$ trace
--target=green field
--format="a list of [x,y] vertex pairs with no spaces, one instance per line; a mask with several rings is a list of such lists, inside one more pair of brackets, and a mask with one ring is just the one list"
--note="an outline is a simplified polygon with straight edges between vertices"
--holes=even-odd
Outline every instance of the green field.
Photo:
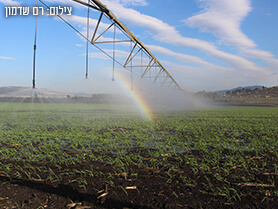
[[[100,176],[108,180],[110,187],[117,186],[113,182],[117,173],[129,173],[129,178],[136,179],[138,174],[130,172],[130,166],[165,173],[164,179],[166,184],[185,185],[189,187],[198,188],[199,193],[210,195],[221,198],[228,203],[239,202],[248,197],[250,190],[256,192],[253,196],[258,198],[260,202],[271,201],[277,201],[278,195],[277,181],[278,169],[278,107],[212,107],[200,110],[194,110],[163,112],[156,112],[154,121],[147,121],[131,107],[126,106],[83,104],[60,104],[0,103],[0,175],[11,178],[24,179],[33,179],[51,182],[64,182],[66,178],[69,183],[75,181],[82,190],[87,191],[89,186],[85,179],[91,176]],[[113,170],[106,171],[92,170],[78,166],[74,170],[72,165],[78,165],[87,162],[96,162],[111,166]],[[58,167],[66,165],[70,168],[58,173],[51,172],[49,167],[32,165],[39,162],[53,165]],[[179,196],[178,191],[170,191],[175,196]],[[22,163],[32,168],[25,169]],[[138,193],[141,187],[137,187]]]
[[88,159],[106,161],[106,153],[112,153],[118,156],[128,156],[130,149],[140,149],[151,150],[150,154],[155,156],[168,153],[172,155],[193,150],[200,150],[206,152],[216,152],[221,153],[221,150],[227,149],[236,154],[242,151],[253,151],[259,154],[272,153],[276,154],[277,147],[278,115],[278,108],[270,107],[230,107],[212,108],[201,110],[193,110],[181,112],[157,113],[155,121],[146,121],[130,107],[128,111],[120,106],[117,111],[115,106],[106,105],[72,104],[32,104],[0,103],[0,130],[1,144],[9,144],[16,147],[16,149],[1,146],[1,158],[21,160],[23,156],[25,160],[35,160],[46,159],[52,161],[58,161],[71,160],[71,158],[63,153],[63,149],[71,149],[78,152],[75,158],[82,160],[85,154]]

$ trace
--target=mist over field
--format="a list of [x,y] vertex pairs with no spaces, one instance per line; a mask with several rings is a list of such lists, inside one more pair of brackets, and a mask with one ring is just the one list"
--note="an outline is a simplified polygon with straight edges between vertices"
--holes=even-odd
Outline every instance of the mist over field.
[[46,103],[53,102],[60,103],[58,102],[69,103],[82,103],[111,104],[109,105],[118,104],[126,104],[133,105],[135,110],[139,104],[139,106],[143,104],[147,105],[153,111],[167,111],[182,110],[198,108],[204,107],[206,103],[192,94],[182,90],[169,88],[161,86],[153,89],[146,87],[141,88],[133,86],[133,90],[129,89],[128,91],[121,91],[117,94],[93,94],[78,92],[80,93],[72,93],[68,92],[64,93],[46,89],[42,89],[38,88],[33,89],[29,87],[9,87],[4,87],[0,88],[0,100],[5,101],[10,101],[31,102]]

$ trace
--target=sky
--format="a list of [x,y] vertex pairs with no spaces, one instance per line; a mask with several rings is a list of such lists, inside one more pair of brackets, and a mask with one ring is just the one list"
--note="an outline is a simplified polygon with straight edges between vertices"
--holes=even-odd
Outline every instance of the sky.
[[[134,0],[101,0],[127,27],[137,37],[143,42],[164,66],[183,89],[190,92],[223,90],[240,86],[261,85],[269,87],[278,85],[278,26],[278,0],[272,0]],[[86,41],[71,28],[58,18],[45,13],[38,16],[36,67],[36,87],[66,92],[117,93],[122,81],[112,81],[112,61],[93,46],[89,46],[89,79],[85,80]],[[36,6],[36,0],[0,0],[0,86],[32,86],[33,50],[35,30],[35,16],[31,13],[25,16],[19,15],[6,17],[6,7],[10,6],[25,7],[32,7]],[[66,6],[72,8],[71,15],[62,15],[68,21],[82,33],[86,36],[87,24],[87,8],[70,0],[43,0],[47,5],[55,7]],[[100,13],[91,9],[90,14],[90,38]],[[126,52],[118,45],[117,56],[126,56]],[[120,66],[116,66],[116,71],[127,72]],[[102,37],[108,39],[111,34],[107,33]],[[105,28],[106,22],[104,21],[101,27]],[[44,6],[39,2],[40,7]]]

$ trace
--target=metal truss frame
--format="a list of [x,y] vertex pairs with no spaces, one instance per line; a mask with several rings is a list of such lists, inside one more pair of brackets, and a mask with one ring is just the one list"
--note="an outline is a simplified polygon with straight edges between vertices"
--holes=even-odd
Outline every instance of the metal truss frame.
[[[86,38],[91,44],[95,46],[103,52],[99,45],[102,44],[113,44],[113,55],[111,56],[106,53],[113,61],[113,73],[114,71],[115,62],[116,62],[126,69],[136,74],[132,69],[141,69],[141,73],[136,73],[142,78],[147,78],[152,79],[152,82],[155,83],[159,80],[162,81],[162,85],[172,86],[176,88],[181,89],[179,85],[176,81],[166,69],[159,61],[150,51],[130,30],[99,0],[90,0],[86,3],[80,0],[71,0],[88,7],[92,9],[101,12],[95,28],[91,39]],[[115,44],[118,43],[132,43],[128,53],[129,54],[123,63],[115,59],[116,55]],[[112,28],[114,26],[114,36],[112,40],[104,41],[98,41],[104,34]],[[103,31],[100,31],[100,24],[102,23],[104,16],[112,23]],[[147,58],[147,63],[148,64],[144,63],[133,65],[132,61],[140,58],[139,52],[141,52],[141,59],[143,54],[146,61]],[[116,28],[124,34],[126,39],[121,40],[115,39]]]

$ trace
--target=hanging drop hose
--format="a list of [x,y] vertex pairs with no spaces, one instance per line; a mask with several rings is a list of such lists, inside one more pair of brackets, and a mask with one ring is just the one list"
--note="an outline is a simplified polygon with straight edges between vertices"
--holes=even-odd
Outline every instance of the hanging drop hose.
[[[89,11],[90,13],[89,8],[88,6],[87,21],[87,39],[86,54],[86,74],[85,78],[88,79],[88,75],[89,61],[89,48],[88,50],[89,46],[89,40],[88,42],[89,36]],[[89,4],[89,0],[88,0],[88,4]]]
[[[37,43],[36,45],[37,39],[37,23],[38,13],[35,18],[35,32],[34,43],[34,47],[33,62],[33,73],[32,88],[34,89],[36,85],[35,82],[35,78],[36,62],[36,53]],[[36,6],[38,9],[38,0],[36,2]]]
[[113,68],[112,77],[112,81],[116,80],[115,79],[115,43],[116,29],[115,25],[114,24],[114,29],[113,44]]
[[[131,91],[133,91],[133,69],[132,58],[130,62],[131,64]],[[131,52],[132,50],[132,43],[131,41],[130,46]],[[131,58],[132,56],[132,51],[131,53]]]

